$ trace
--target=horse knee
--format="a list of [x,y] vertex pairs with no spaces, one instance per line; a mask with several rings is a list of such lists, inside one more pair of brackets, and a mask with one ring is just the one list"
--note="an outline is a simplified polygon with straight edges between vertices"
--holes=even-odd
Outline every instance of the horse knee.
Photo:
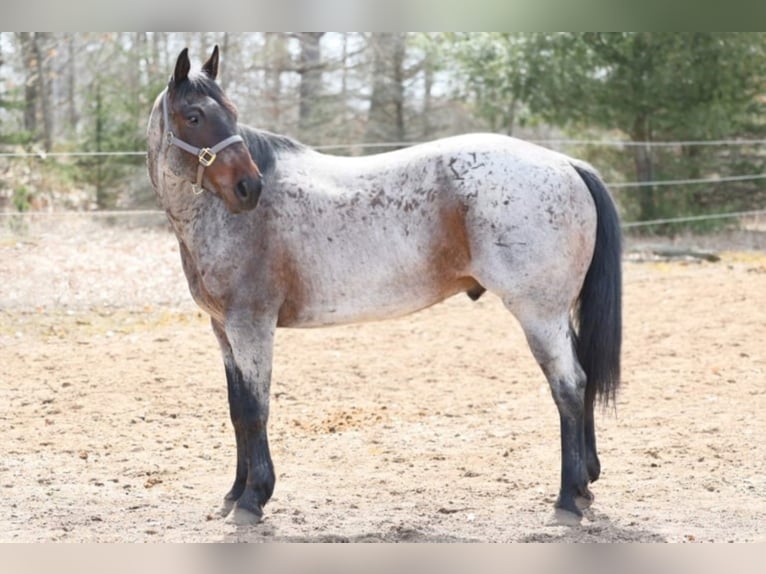
[[574,418],[579,419],[583,417],[585,404],[585,388],[586,382],[584,377],[576,377],[559,378],[550,382],[551,391],[555,402],[561,414],[570,418]]

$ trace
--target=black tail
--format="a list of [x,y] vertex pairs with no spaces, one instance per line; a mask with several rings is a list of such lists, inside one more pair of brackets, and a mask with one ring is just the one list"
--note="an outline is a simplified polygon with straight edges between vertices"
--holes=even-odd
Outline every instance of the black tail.
[[596,174],[582,167],[573,166],[586,184],[594,200],[597,214],[597,226],[594,253],[579,296],[576,317],[578,327],[576,349],[578,359],[587,376],[586,397],[590,397],[591,403],[595,394],[606,404],[614,400],[620,381],[620,364],[622,333],[622,279],[621,258],[622,254],[620,220],[614,203],[604,185]]

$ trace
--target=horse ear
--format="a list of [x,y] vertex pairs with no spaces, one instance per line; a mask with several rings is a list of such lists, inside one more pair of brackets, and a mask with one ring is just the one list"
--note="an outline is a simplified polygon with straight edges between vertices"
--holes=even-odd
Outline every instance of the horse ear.
[[176,64],[172,80],[176,85],[186,79],[190,70],[190,61],[188,55],[188,48],[184,48],[179,55]]
[[202,71],[212,79],[215,80],[218,74],[219,60],[219,50],[218,45],[215,45],[212,53],[210,57],[207,61],[203,66]]

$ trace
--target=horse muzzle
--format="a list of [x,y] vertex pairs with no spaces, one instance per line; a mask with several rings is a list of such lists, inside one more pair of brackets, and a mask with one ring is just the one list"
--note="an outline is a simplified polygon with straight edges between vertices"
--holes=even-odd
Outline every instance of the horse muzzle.
[[260,197],[262,189],[262,181],[260,176],[248,175],[239,180],[234,187],[234,194],[236,202],[236,208],[238,212],[250,211],[256,207]]

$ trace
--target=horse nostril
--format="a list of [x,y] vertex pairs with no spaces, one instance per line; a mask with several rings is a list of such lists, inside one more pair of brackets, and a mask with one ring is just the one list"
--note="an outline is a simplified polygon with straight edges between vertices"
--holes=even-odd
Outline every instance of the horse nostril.
[[244,179],[238,182],[236,186],[236,193],[239,198],[244,201],[248,199],[249,193],[248,185]]

